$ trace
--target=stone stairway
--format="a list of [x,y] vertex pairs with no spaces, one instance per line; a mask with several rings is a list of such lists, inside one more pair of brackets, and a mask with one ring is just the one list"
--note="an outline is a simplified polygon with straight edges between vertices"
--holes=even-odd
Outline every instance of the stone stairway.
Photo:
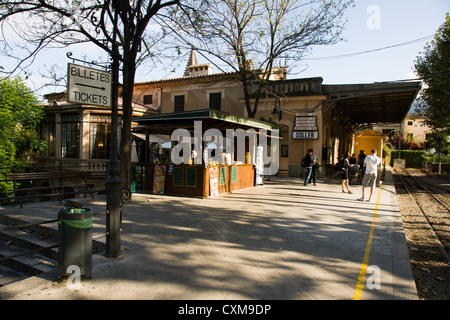
[[[41,282],[47,280],[58,281],[58,226],[56,221],[51,223],[36,225],[30,225],[30,222],[20,218],[0,214],[0,234],[0,299],[7,299],[9,295],[4,292],[23,291],[36,286],[36,282]],[[92,245],[93,253],[97,253],[105,251],[105,246],[104,242],[94,239]],[[12,226],[22,226],[16,229],[2,230]],[[6,256],[12,258],[4,260]],[[34,253],[25,254],[31,251]]]

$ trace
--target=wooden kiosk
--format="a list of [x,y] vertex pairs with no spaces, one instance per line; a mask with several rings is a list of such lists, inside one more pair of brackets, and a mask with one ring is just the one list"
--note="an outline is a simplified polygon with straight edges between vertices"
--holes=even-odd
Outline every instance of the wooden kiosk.
[[256,186],[256,171],[255,166],[246,156],[246,161],[237,162],[235,154],[232,155],[231,163],[224,165],[213,165],[213,163],[191,164],[174,164],[167,161],[149,160],[149,134],[164,134],[170,136],[175,129],[183,128],[193,133],[194,127],[194,121],[201,121],[203,132],[210,128],[218,129],[225,134],[226,129],[238,129],[247,130],[252,128],[256,131],[263,128],[269,132],[274,128],[271,124],[257,120],[245,118],[210,109],[146,116],[134,119],[138,125],[132,129],[136,133],[145,133],[146,140],[145,147],[145,176],[144,191],[159,194],[167,194],[189,196],[204,198],[212,197],[222,193],[227,193],[246,188]]

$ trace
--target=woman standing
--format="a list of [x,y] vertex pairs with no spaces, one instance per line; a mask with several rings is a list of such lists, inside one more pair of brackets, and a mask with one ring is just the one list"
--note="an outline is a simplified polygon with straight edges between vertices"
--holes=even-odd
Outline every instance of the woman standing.
[[341,169],[342,181],[341,187],[342,185],[342,192],[345,193],[345,187],[347,188],[347,192],[350,194],[352,194],[352,193],[349,189],[349,180],[348,171],[350,166],[349,161],[349,153],[347,152],[346,151],[343,158],[341,161],[340,165]]

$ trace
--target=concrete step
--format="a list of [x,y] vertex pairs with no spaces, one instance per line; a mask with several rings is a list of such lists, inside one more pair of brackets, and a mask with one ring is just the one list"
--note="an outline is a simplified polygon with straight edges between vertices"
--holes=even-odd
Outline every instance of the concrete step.
[[[11,244],[24,250],[32,251],[35,250],[48,248],[57,245],[58,243],[57,239],[54,238],[45,233],[43,234],[41,233],[39,234],[29,229],[10,229],[12,230],[0,231],[0,241]],[[58,260],[58,252],[57,248],[53,248],[40,251],[38,253],[56,261]],[[7,226],[0,223],[0,229]]]
[[[26,230],[31,231],[35,234],[39,235],[39,237],[46,238],[55,239],[56,242],[58,238],[58,225],[56,221],[52,223],[44,224],[29,226],[25,227]],[[36,220],[27,221],[23,218],[14,217],[6,215],[0,213],[0,224],[7,226],[14,226],[27,224],[36,222]],[[106,251],[106,245],[104,237],[100,237],[97,239],[93,239],[92,246],[93,253],[98,253]]]
[[48,272],[42,273],[36,276],[31,276],[25,277],[21,279],[17,279],[0,287],[0,300],[13,299],[15,296],[23,294],[31,290],[45,286],[50,287],[58,278],[58,272],[56,269]]
[[28,276],[25,275],[5,266],[1,265],[0,266],[0,288],[1,288],[8,285],[22,280],[27,278]]
[[[17,229],[5,230],[0,232],[0,287],[23,280],[29,277],[56,270],[58,258],[57,248],[51,249],[44,249],[58,244],[56,240],[48,237],[44,234],[38,234],[31,229]],[[7,225],[0,223],[0,229],[4,229]],[[35,253],[23,255],[30,251],[34,251]],[[1,258],[12,257],[12,258],[5,260]]]
[[[37,225],[28,225],[37,221],[30,218],[30,222],[22,218],[7,216],[0,213],[0,230],[12,226],[23,226],[19,228],[0,231],[0,287],[8,286],[10,289],[12,284],[19,282],[23,282],[14,287],[20,288],[34,282],[35,281],[24,281],[28,278],[33,277],[41,278],[43,274],[48,274],[52,275],[57,274],[58,264],[58,227],[57,222]],[[93,253],[105,252],[105,244],[102,238],[98,240],[93,239]],[[2,260],[3,257],[18,256],[7,260]],[[23,254],[30,251],[35,251],[35,253],[24,255]]]
[[[38,275],[42,273],[47,272],[57,268],[57,261],[49,258],[43,255],[37,253],[24,255],[22,255],[29,251],[11,244],[11,241],[5,242],[0,240],[0,264],[9,268],[21,274],[31,276]],[[12,257],[9,259],[3,260],[4,257]]]

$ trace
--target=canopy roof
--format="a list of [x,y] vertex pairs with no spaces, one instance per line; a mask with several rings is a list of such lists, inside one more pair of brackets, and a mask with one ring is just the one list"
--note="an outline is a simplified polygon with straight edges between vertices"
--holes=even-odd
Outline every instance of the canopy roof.
[[421,82],[405,82],[362,84],[328,85],[322,85],[323,93],[329,97],[324,103],[328,103],[329,107],[336,106],[345,112],[351,119],[356,124],[385,123],[401,123],[408,113],[417,95],[421,88]]
[[154,133],[170,134],[173,130],[181,128],[194,130],[194,121],[202,121],[203,129],[214,128],[221,130],[230,129],[236,129],[241,128],[245,130],[250,128],[259,129],[264,129],[269,131],[277,128],[276,125],[254,119],[247,118],[238,116],[228,113],[211,109],[203,109],[199,110],[196,110],[180,112],[158,114],[134,118],[132,121],[138,123],[138,127],[134,127],[134,131],[145,128]]

